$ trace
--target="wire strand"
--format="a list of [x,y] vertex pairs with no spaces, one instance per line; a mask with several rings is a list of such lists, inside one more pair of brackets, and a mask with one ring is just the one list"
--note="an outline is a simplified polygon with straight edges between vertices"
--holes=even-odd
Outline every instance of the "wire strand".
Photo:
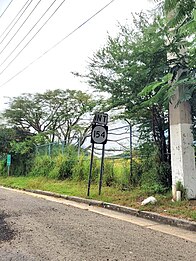
[[[23,26],[32,14],[36,9],[37,7],[41,2],[41,0],[39,0],[39,1],[35,6],[30,13],[23,22],[22,24],[17,30],[8,42],[0,52],[1,55],[2,53],[10,43],[13,39]],[[10,56],[9,54],[5,60],[4,58],[4,60],[0,65],[0,66],[4,64],[11,55],[15,50],[18,46],[17,44],[17,47],[13,49],[11,53],[10,54]],[[20,41],[19,45],[21,43]]]
[[116,0],[112,0],[106,5],[100,9],[84,22],[77,27],[77,28],[72,31],[58,42],[51,47],[42,54],[37,58],[31,62],[22,69],[19,71],[14,75],[2,84],[0,86],[1,87],[3,86],[12,80],[27,69],[33,64],[39,60],[44,56],[55,48],[62,42],[72,35],[73,34],[83,26],[91,20],[106,8]]
[[[0,75],[9,67],[20,54],[29,44],[42,29],[52,17],[62,5],[66,0],[63,0],[61,3],[50,16],[39,29],[33,36],[25,45],[17,54],[8,64],[0,73]],[[17,46],[12,52],[10,55],[15,51],[20,44],[26,37],[26,35],[20,42]],[[54,1],[53,3],[57,1],[55,0]],[[32,27],[30,31],[33,29]],[[38,23],[37,21],[36,25]],[[2,65],[1,63],[0,67]],[[47,11],[49,10],[48,8]]]
[[[3,32],[0,37],[1,38],[5,33],[14,21],[18,15],[19,15],[22,10],[24,10],[23,11],[14,24],[7,33],[1,41],[0,44],[4,41],[7,36],[11,31],[20,19],[25,12],[26,10],[32,2],[34,0],[30,0],[30,1],[30,3],[27,2],[29,2],[29,0],[27,0],[27,1],[20,10],[17,14],[12,20]],[[28,5],[26,6],[26,4],[28,3]],[[24,8],[26,9],[23,9],[25,10],[22,9]],[[25,7],[25,6],[27,7],[25,8]]]
[[0,19],[2,17],[9,7],[13,1],[14,0],[11,0],[3,12],[0,16]]

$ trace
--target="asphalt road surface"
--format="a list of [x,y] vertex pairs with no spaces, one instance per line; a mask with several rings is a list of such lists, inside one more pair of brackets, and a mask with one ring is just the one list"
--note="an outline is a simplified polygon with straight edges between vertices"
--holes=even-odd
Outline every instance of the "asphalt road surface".
[[53,201],[23,193],[1,188],[0,189],[0,261],[38,261],[42,260],[63,261],[85,261],[89,260],[118,261],[128,260],[147,261],[166,261],[171,260],[196,261],[196,242],[168,234],[122,220],[89,211],[83,207],[83,209]]

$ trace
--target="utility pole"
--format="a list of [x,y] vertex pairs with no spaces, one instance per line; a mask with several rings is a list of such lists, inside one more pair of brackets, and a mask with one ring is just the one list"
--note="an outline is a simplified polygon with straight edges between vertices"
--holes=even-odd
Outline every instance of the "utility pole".
[[[177,182],[181,182],[186,190],[188,199],[196,199],[196,176],[195,153],[193,143],[192,122],[191,107],[189,101],[179,102],[180,96],[180,87],[177,87],[175,91],[174,95],[169,104],[169,113],[170,135],[171,161],[172,179],[172,191],[173,199],[176,200],[176,186]],[[188,69],[179,68],[176,73],[175,80],[174,78],[173,83],[179,80],[183,72],[184,72]],[[181,48],[181,55],[185,57],[186,50],[183,48]],[[175,58],[172,54],[168,54],[168,59],[172,59]]]
[[[184,102],[178,104],[180,91],[178,87],[175,92],[175,96],[171,101],[169,107],[170,129],[170,135],[171,157],[172,179],[172,190],[173,198],[176,199],[176,184],[179,180],[186,190],[188,199],[196,199],[196,176],[195,155],[193,143],[192,123],[191,110],[190,105],[188,101]],[[177,73],[177,77],[179,78],[182,72],[181,68]]]

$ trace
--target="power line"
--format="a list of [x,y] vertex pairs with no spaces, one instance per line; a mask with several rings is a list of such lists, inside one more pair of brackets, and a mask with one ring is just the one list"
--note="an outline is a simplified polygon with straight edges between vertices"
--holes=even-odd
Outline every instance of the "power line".
[[130,125],[126,125],[124,126],[118,127],[111,129],[108,130],[111,131],[125,128],[130,127]]
[[[41,2],[41,0],[39,0],[39,1],[32,10],[23,22],[22,24],[17,30],[8,42],[1,51],[0,54],[3,52],[13,39],[23,26],[35,10],[37,7]],[[0,65],[0,66],[4,64],[5,62],[15,50],[18,46],[17,44],[17,46]],[[20,46],[21,41],[19,44]]]
[[127,139],[129,139],[129,137],[125,137],[118,139],[115,140],[113,139],[114,140],[108,139],[108,141],[115,142]]
[[[47,23],[57,11],[62,5],[66,0],[63,0],[61,3],[50,16],[39,29],[33,36],[25,45],[17,54],[8,64],[0,73],[0,75],[7,69],[20,54],[28,45],[35,37]],[[47,12],[56,1],[57,0],[54,0],[52,4],[51,5],[42,16],[38,21],[31,29],[28,33],[20,42],[14,49],[11,53],[7,58],[6,61],[10,56],[17,48],[20,44],[26,37],[29,33],[37,24],[41,19]],[[4,62],[0,64],[0,67],[5,61],[4,59]]]
[[0,86],[1,87],[3,86],[12,80],[16,77],[23,72],[33,64],[44,56],[55,48],[61,43],[73,34],[83,26],[91,20],[106,8],[116,0],[114,0],[110,1],[110,2],[100,9],[89,18],[86,20],[76,28],[63,38],[58,42],[51,47],[42,54],[37,58],[31,62],[18,72],[2,84]]
[[0,16],[0,18],[1,18],[9,7],[13,1],[14,0],[11,0],[9,4],[7,6],[3,12]]
[[[27,9],[32,2],[34,0],[30,0],[30,1],[30,3],[28,3],[29,1],[29,0],[27,0],[27,1],[20,10],[17,14],[12,20],[3,32],[0,37],[1,38],[12,24],[19,14],[21,13],[21,14],[13,25],[1,41],[0,44],[4,41],[7,36],[11,31],[20,19]],[[27,6],[27,3],[29,4]],[[26,5],[26,9],[25,7]],[[23,13],[22,11],[23,9]]]
[[126,132],[120,133],[108,132],[108,134],[113,135],[120,135],[118,136],[123,135],[124,135],[128,133],[128,129]]

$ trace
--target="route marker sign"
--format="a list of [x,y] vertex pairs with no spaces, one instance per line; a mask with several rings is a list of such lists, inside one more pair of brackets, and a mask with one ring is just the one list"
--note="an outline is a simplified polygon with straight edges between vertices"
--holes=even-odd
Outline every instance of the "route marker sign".
[[104,113],[96,112],[94,117],[93,122],[94,123],[102,125],[107,125],[108,121],[108,114]]
[[91,154],[90,169],[88,181],[88,187],[87,196],[91,195],[90,194],[90,188],[92,176],[93,159],[94,149],[95,144],[102,144],[102,151],[101,164],[100,171],[99,190],[99,196],[101,193],[102,182],[104,167],[104,159],[105,145],[107,142],[108,130],[108,126],[106,126],[108,122],[108,114],[104,113],[96,112],[94,116],[92,127],[91,136],[92,150]]
[[94,125],[92,126],[91,139],[91,143],[102,144],[106,144],[107,140],[108,131],[108,127],[106,126],[98,125]]

